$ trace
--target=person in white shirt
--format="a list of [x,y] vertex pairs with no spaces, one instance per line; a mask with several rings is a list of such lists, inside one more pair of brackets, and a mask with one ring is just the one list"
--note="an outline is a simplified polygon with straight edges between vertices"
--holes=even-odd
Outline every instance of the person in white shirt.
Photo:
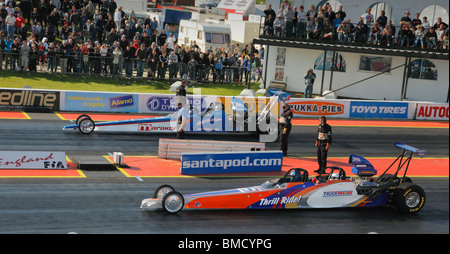
[[8,35],[11,39],[14,38],[15,27],[16,19],[14,15],[14,12],[12,12],[6,17],[5,21],[7,26],[7,33]]
[[177,120],[177,139],[184,139],[184,135],[186,123],[188,122],[188,111],[184,106],[183,108],[183,103],[179,102],[178,105]]
[[122,16],[123,12],[122,10],[122,6],[118,7],[120,8],[117,8],[114,14],[114,21],[116,24],[117,29],[115,30],[119,31],[121,27]]
[[305,13],[303,5],[300,5],[299,8],[298,15],[297,13],[298,25],[298,36],[301,38],[306,38],[306,34],[307,18],[306,11]]
[[175,50],[174,49],[174,45],[176,41],[176,38],[175,38],[173,33],[172,32],[166,40],[167,46],[167,48],[171,51]]
[[275,31],[275,34],[278,36],[283,36],[285,31],[285,21],[283,17],[282,16],[278,16],[278,17],[274,22],[273,26]]
[[422,25],[424,29],[424,33],[427,33],[428,32],[430,27],[430,23],[428,21],[426,16],[424,16],[422,20]]
[[364,24],[365,24],[370,28],[371,28],[371,24],[374,22],[374,18],[373,14],[369,13],[371,12],[371,10],[369,7],[366,12],[362,16],[361,14],[361,18],[363,18],[363,20]]

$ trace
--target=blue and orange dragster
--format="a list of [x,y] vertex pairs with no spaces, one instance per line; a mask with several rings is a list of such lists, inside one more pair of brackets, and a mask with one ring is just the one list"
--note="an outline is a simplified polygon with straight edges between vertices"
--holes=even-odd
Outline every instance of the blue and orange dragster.
[[[160,208],[169,213],[176,213],[183,209],[285,209],[318,208],[365,207],[369,207],[390,205],[405,213],[416,213],[423,208],[426,198],[424,190],[419,186],[412,183],[411,179],[406,176],[407,170],[414,154],[423,157],[427,152],[402,143],[394,143],[397,148],[402,149],[402,153],[397,158],[381,175],[375,177],[377,171],[369,161],[362,157],[354,154],[350,155],[349,161],[353,166],[352,171],[357,177],[348,178],[343,169],[338,167],[328,167],[325,172],[313,178],[309,178],[307,170],[300,168],[292,168],[282,178],[265,182],[261,185],[249,187],[184,195],[178,192],[170,185],[162,185],[154,192],[154,197],[142,200],[140,207],[144,209]],[[386,173],[398,162],[397,170],[392,174]],[[399,175],[400,170],[404,171],[403,175]]]

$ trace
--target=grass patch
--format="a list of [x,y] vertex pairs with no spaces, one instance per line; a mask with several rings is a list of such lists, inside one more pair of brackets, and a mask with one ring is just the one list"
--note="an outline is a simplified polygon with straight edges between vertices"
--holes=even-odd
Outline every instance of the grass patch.
[[[0,87],[5,88],[21,88],[28,86],[34,89],[68,90],[77,91],[94,91],[130,93],[144,93],[167,94],[173,94],[170,90],[170,85],[174,82],[150,80],[146,78],[135,78],[129,79],[118,77],[104,77],[92,75],[76,74],[72,74],[38,73],[21,71],[0,70]],[[205,95],[238,96],[247,86],[243,84],[200,83],[194,85],[194,87],[202,89],[200,94]],[[251,89],[258,91],[260,83],[251,83]],[[193,94],[191,88],[188,93]]]

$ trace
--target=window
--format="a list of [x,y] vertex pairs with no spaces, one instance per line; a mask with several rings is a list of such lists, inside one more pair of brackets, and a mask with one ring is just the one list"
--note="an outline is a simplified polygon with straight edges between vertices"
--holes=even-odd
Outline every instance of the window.
[[211,43],[211,33],[205,33],[205,39],[207,43]]
[[431,61],[424,59],[419,59],[412,61],[410,64],[410,70],[409,77],[415,79],[436,80],[437,80],[437,71],[436,67]]
[[[342,5],[339,1],[335,0],[323,0],[317,4],[316,9],[319,7],[321,7],[326,4],[328,3],[332,8],[332,9],[335,13],[338,9],[340,5],[341,6]],[[309,10],[309,8],[306,8],[305,11]],[[343,5],[343,7],[345,12],[345,9]]]
[[[384,11],[386,16],[388,20],[392,20],[393,23],[395,23],[395,17],[392,16],[392,13],[393,9],[391,5],[385,2],[379,2],[371,5],[368,7],[371,9],[371,13],[375,16],[374,17],[375,22],[381,14],[381,11]],[[366,11],[365,9],[364,13]]]
[[219,33],[212,33],[212,43],[215,44],[222,44],[226,43],[224,41],[224,35]]
[[202,31],[198,31],[198,33],[197,38],[201,40],[202,38],[202,33],[203,35]]
[[225,43],[228,43],[226,42],[231,43],[230,36],[230,34],[225,34]]
[[359,70],[367,71],[382,72],[390,72],[392,58],[388,57],[384,57],[372,56],[361,55],[360,60]]
[[425,16],[432,27],[436,22],[437,24],[437,19],[440,17],[444,23],[448,24],[449,22],[449,17],[448,13],[445,8],[442,7],[437,5],[431,5],[425,8],[424,8],[420,14],[420,17],[421,21],[424,16]]
[[[327,51],[325,65],[325,70],[327,71],[331,71],[333,67],[333,71],[344,72],[346,71],[346,64],[344,58],[338,53],[331,51]],[[324,54],[323,52],[316,60],[314,65],[314,69],[319,70],[323,70],[323,66]]]

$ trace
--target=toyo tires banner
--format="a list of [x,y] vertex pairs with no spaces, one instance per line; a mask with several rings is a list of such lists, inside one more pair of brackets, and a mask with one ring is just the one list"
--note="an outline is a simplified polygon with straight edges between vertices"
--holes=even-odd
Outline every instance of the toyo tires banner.
[[351,101],[350,106],[349,118],[365,118],[388,119],[408,119],[409,106],[409,102],[395,102],[373,101]]

